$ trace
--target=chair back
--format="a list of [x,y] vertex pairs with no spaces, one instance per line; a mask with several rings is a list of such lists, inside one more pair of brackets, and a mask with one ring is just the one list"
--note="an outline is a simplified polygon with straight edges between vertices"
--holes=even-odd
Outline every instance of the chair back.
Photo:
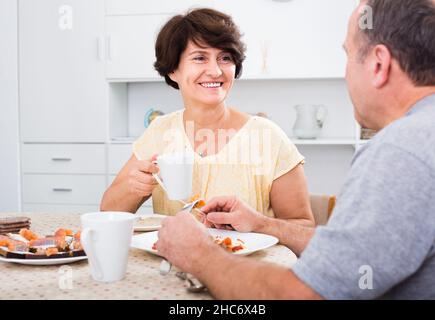
[[335,206],[336,200],[336,196],[332,195],[310,194],[310,203],[311,207],[314,217],[316,225],[325,225],[330,217]]

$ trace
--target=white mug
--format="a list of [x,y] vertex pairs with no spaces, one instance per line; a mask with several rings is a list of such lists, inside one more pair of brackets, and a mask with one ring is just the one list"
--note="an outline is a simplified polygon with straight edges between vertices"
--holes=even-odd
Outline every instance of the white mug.
[[134,222],[138,217],[130,213],[124,212],[94,212],[81,215],[81,224],[82,228],[81,235],[81,242],[87,255],[90,266],[92,278],[97,281],[110,282],[121,280],[125,276],[129,252],[133,231]]
[[163,181],[160,178],[157,174],[153,174],[154,177],[166,193],[170,200],[182,200],[187,199],[191,196],[192,188],[192,181],[194,157],[193,153],[186,152],[184,153],[177,153],[165,154],[157,157],[156,163],[158,164],[160,171],[159,173]]

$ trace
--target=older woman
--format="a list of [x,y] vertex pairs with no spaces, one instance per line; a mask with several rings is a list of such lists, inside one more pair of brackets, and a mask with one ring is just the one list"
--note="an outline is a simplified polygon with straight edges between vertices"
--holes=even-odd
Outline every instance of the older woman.
[[236,195],[267,216],[294,220],[304,224],[313,223],[303,166],[304,158],[279,127],[269,120],[240,112],[226,105],[226,99],[234,82],[241,74],[245,48],[240,39],[241,34],[229,15],[210,9],[196,9],[185,15],[178,15],[169,20],[162,28],[157,38],[155,69],[164,77],[167,84],[180,91],[183,99],[184,109],[155,119],[133,146],[134,153],[104,195],[100,210],[117,210],[134,212],[152,195],[154,212],[171,215],[179,211],[181,207],[177,201],[170,201],[151,174],[159,171],[153,161],[157,155],[176,150],[190,150],[194,153],[193,194],[206,199],[220,195]]

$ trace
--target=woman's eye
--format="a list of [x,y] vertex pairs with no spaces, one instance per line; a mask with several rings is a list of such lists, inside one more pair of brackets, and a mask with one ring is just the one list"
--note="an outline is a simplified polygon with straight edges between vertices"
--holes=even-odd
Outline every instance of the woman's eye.
[[221,59],[223,62],[228,63],[233,61],[233,60],[231,55],[224,55],[226,56],[222,56]]
[[194,57],[193,60],[203,62],[201,61],[205,61],[205,57],[201,56],[196,56],[198,57]]

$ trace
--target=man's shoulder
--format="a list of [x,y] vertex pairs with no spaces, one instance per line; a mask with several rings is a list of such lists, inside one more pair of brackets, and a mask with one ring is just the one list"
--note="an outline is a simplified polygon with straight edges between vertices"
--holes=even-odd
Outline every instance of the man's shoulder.
[[374,152],[381,152],[385,145],[391,145],[417,158],[435,170],[435,142],[435,104],[431,105],[428,104],[420,107],[418,110],[413,110],[403,117],[382,130],[373,140],[371,146]]

